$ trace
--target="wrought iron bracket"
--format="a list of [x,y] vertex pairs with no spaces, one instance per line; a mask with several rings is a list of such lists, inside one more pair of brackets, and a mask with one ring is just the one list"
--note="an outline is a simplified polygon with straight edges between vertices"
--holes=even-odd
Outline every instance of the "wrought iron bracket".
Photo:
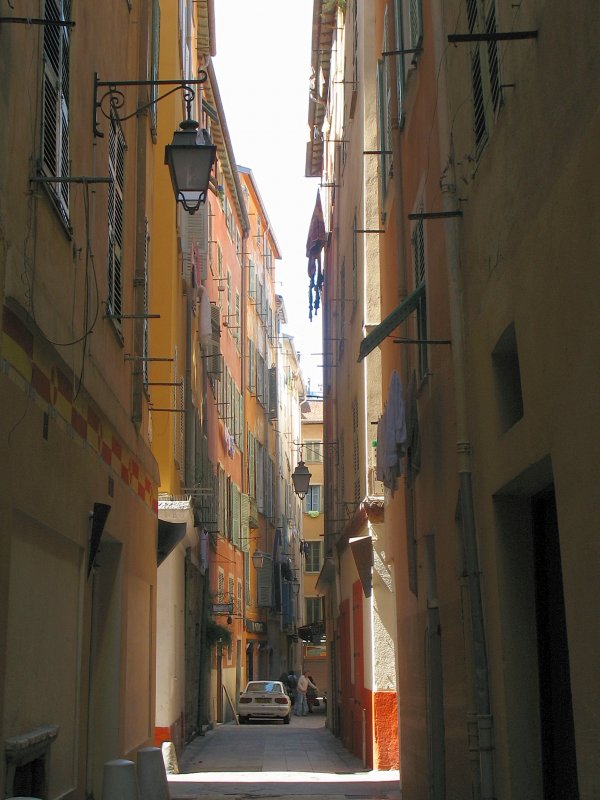
[[463,212],[459,209],[451,211],[427,212],[416,212],[407,214],[409,220],[441,219],[457,217],[461,217]]
[[509,41],[537,38],[538,34],[538,30],[528,30],[524,31],[514,31],[500,32],[478,33],[454,34],[450,34],[446,37],[449,43],[480,42],[486,42]]
[[[205,70],[199,70],[197,79],[182,80],[106,81],[99,80],[98,73],[94,73],[94,90],[93,133],[94,137],[103,138],[104,135],[99,128],[98,117],[98,111],[107,119],[116,119],[123,122],[139,114],[148,108],[155,105],[161,100],[177,91],[181,91],[187,108],[187,117],[191,117],[191,107],[196,95],[194,86],[199,86],[206,82],[208,76]],[[124,115],[120,113],[125,103],[125,93],[123,89],[133,86],[139,87],[144,86],[152,87],[167,86],[173,87],[168,91],[137,107],[135,111]]]
[[5,23],[35,25],[61,27],[68,27],[70,28],[75,27],[75,22],[70,20],[49,20],[41,18],[27,17],[4,17],[0,17],[0,23]]

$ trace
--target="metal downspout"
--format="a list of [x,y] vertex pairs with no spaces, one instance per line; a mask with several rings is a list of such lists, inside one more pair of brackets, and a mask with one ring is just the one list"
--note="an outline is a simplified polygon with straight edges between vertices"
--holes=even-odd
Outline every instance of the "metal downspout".
[[[491,713],[488,665],[473,494],[470,439],[469,434],[466,377],[465,336],[460,256],[460,235],[458,217],[447,217],[444,222],[447,254],[449,299],[456,416],[457,452],[462,521],[469,601],[469,618],[466,633],[468,637],[467,650],[471,654],[472,696],[479,761],[479,786],[473,788],[482,800],[493,800],[495,796],[493,759],[493,722]],[[450,123],[450,100],[448,92],[445,31],[442,12],[433,15],[432,31],[435,42],[436,63],[445,68],[438,71],[438,130],[441,160],[448,159],[440,179],[443,211],[455,212],[460,205],[456,187],[454,151]],[[468,713],[467,724],[468,734],[475,733],[471,713]]]
[[[468,432],[465,369],[464,324],[458,241],[459,237],[456,218],[449,218],[445,221],[452,341],[453,370],[455,394],[458,467],[470,615],[470,646],[472,657],[474,703],[477,725],[481,800],[491,800],[495,797],[494,786],[492,736],[493,726],[490,705],[488,664],[485,637],[485,632],[472,484],[471,450]],[[441,183],[444,211],[455,211],[458,203],[454,180],[454,167],[451,140],[449,136],[449,160]]]
[[192,357],[192,304],[188,290],[186,294],[185,305],[185,375],[184,412],[184,427],[185,437],[184,446],[185,450],[184,459],[184,487],[193,487],[195,483],[195,459],[194,416],[192,398],[192,369],[191,365]]

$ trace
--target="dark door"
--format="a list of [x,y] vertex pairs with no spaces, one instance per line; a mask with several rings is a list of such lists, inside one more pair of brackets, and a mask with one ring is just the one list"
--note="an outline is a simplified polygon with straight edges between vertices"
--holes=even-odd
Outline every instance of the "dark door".
[[552,488],[534,497],[532,502],[535,572],[536,619],[537,623],[543,780],[545,800],[578,800],[579,796],[571,690],[568,642],[563,589],[560,543],[554,489]]

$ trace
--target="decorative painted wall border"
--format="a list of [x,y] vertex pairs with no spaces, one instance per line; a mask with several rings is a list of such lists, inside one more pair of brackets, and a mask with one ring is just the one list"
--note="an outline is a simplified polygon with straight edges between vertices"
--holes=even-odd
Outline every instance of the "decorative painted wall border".
[[4,305],[0,349],[0,355],[9,367],[5,372],[14,379],[18,375],[23,380],[25,390],[34,390],[41,407],[48,406],[77,436],[81,441],[97,453],[105,463],[154,513],[158,513],[158,486],[145,472],[136,458],[123,444],[107,421],[101,417],[87,400],[80,396],[74,399],[72,383],[58,365],[51,360],[36,343],[34,335],[11,309]]

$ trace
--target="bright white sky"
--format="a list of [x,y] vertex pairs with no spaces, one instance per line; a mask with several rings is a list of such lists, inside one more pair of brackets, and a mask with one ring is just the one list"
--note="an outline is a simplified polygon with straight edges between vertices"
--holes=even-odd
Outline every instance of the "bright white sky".
[[237,163],[252,170],[282,254],[282,260],[278,262],[276,292],[283,296],[288,318],[285,332],[293,336],[296,348],[301,354],[302,371],[313,392],[321,391],[322,371],[317,365],[323,364],[320,313],[310,322],[308,316],[308,286],[306,240],[320,180],[304,178],[306,145],[308,138],[308,107],[311,52],[312,0],[257,0],[215,0],[216,55],[213,60],[228,127]]

